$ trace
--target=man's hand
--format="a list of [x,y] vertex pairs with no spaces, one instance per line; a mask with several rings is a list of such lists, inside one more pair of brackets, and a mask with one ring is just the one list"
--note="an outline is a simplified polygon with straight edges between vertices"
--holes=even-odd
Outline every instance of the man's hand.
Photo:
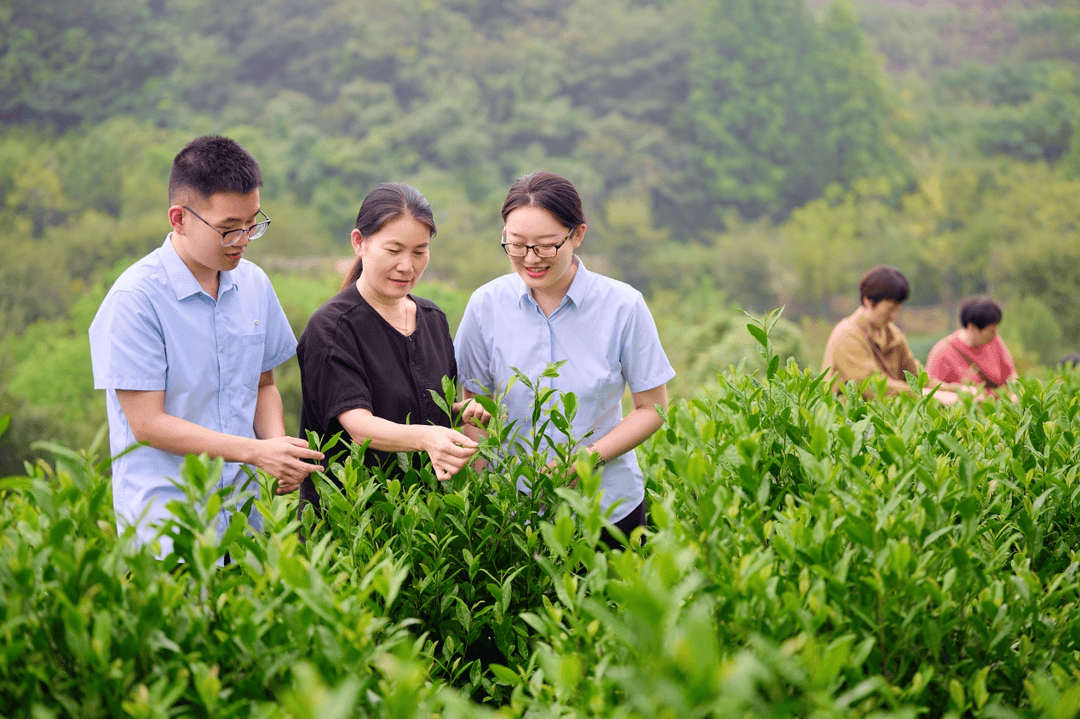
[[428,453],[437,479],[441,481],[449,479],[463,468],[476,453],[479,446],[476,442],[460,432],[440,426],[429,426],[424,428],[425,433],[422,439],[423,450]]
[[304,479],[313,471],[319,471],[323,469],[321,465],[309,463],[303,460],[323,460],[323,453],[310,449],[306,441],[293,437],[283,436],[259,440],[256,440],[257,445],[250,463],[255,465],[278,480],[277,494],[282,495],[296,491]]
[[[232,462],[239,462],[256,466],[279,480],[278,494],[286,494],[296,490],[301,482],[310,472],[323,469],[319,466],[302,460],[321,460],[324,456],[319,452],[308,448],[307,442],[294,437],[278,436],[256,439],[217,432],[164,412],[164,391],[117,390],[116,394],[136,440],[147,442],[157,449],[181,456],[203,453]],[[280,419],[280,413],[269,412],[270,420],[254,428],[274,434],[284,434],[284,426]],[[268,385],[278,399],[275,407],[280,408],[280,400],[273,385]],[[260,390],[260,396],[268,389],[264,385]]]
[[454,403],[452,407],[453,414],[460,414],[460,423],[464,426],[469,426],[486,427],[491,419],[491,415],[477,402],[473,399],[465,399],[465,400]]

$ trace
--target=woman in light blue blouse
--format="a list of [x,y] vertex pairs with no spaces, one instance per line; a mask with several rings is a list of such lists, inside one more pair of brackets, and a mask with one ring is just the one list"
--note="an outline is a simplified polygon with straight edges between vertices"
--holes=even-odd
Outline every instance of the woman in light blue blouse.
[[[470,299],[455,340],[458,368],[467,398],[486,391],[502,392],[515,368],[535,380],[551,362],[564,361],[557,378],[542,382],[562,392],[574,392],[579,402],[572,435],[587,438],[589,450],[600,456],[602,509],[616,505],[610,520],[626,535],[647,521],[643,478],[633,449],[663,424],[656,407],[667,405],[666,384],[675,374],[661,346],[655,324],[640,292],[628,285],[587,270],[574,250],[581,245],[587,229],[579,194],[568,180],[552,173],[535,172],[513,183],[502,209],[504,225],[502,244],[514,271],[479,288]],[[525,428],[531,421],[532,395],[522,383],[516,383],[504,397],[510,420]],[[623,418],[621,411],[621,397],[629,385],[635,408]],[[617,544],[605,531],[604,539],[611,547]],[[519,489],[528,491],[520,480]]]

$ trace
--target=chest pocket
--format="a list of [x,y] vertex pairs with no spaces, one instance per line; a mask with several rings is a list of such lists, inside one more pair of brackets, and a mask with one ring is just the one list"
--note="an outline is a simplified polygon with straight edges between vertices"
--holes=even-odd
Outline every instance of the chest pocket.
[[234,371],[238,372],[238,378],[243,385],[252,389],[257,389],[262,369],[266,338],[266,332],[247,335],[240,335],[236,344],[237,352],[234,363]]

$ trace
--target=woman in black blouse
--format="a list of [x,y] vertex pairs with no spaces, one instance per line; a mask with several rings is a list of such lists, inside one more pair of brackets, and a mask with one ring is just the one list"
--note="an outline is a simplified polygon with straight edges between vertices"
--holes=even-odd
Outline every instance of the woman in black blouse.
[[[378,185],[363,201],[350,239],[357,258],[339,293],[312,315],[297,347],[302,387],[301,436],[309,429],[326,438],[341,431],[357,444],[370,440],[365,464],[385,466],[393,452],[427,452],[438,480],[449,479],[476,454],[478,443],[451,428],[451,419],[432,401],[429,388],[441,393],[443,376],[456,381],[454,348],[445,314],[432,302],[409,294],[428,264],[430,240],[437,232],[429,203],[416,189],[401,183],[386,183]],[[453,405],[464,422],[488,420],[481,407],[472,402]],[[318,504],[318,495],[310,478],[301,485],[301,499]]]

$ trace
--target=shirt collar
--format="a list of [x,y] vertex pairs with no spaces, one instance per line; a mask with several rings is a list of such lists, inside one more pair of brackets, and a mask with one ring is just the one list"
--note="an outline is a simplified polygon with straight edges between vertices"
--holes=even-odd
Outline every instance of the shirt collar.
[[[902,343],[902,334],[899,329],[894,323],[890,322],[883,329],[880,339],[879,347],[883,352],[889,350]],[[860,309],[855,310],[854,319],[855,324],[868,334],[868,336],[875,339],[875,332],[868,319]]]
[[567,297],[576,306],[580,306],[584,300],[591,278],[592,273],[587,270],[584,264],[576,254],[573,261],[577,264],[577,271],[570,287],[567,293]]
[[[588,271],[578,255],[574,255],[573,261],[577,267],[575,276],[565,296],[559,306],[569,303],[579,308],[585,297],[593,273]],[[538,306],[528,287],[520,277],[515,272],[515,279],[519,293],[519,307],[523,303],[529,303]]]
[[[166,237],[162,247],[161,259],[162,265],[179,301],[203,291],[201,286],[190,270],[178,255],[172,243],[172,233],[170,232]],[[228,289],[234,288],[236,284],[231,271],[219,271],[219,278],[218,299]]]

